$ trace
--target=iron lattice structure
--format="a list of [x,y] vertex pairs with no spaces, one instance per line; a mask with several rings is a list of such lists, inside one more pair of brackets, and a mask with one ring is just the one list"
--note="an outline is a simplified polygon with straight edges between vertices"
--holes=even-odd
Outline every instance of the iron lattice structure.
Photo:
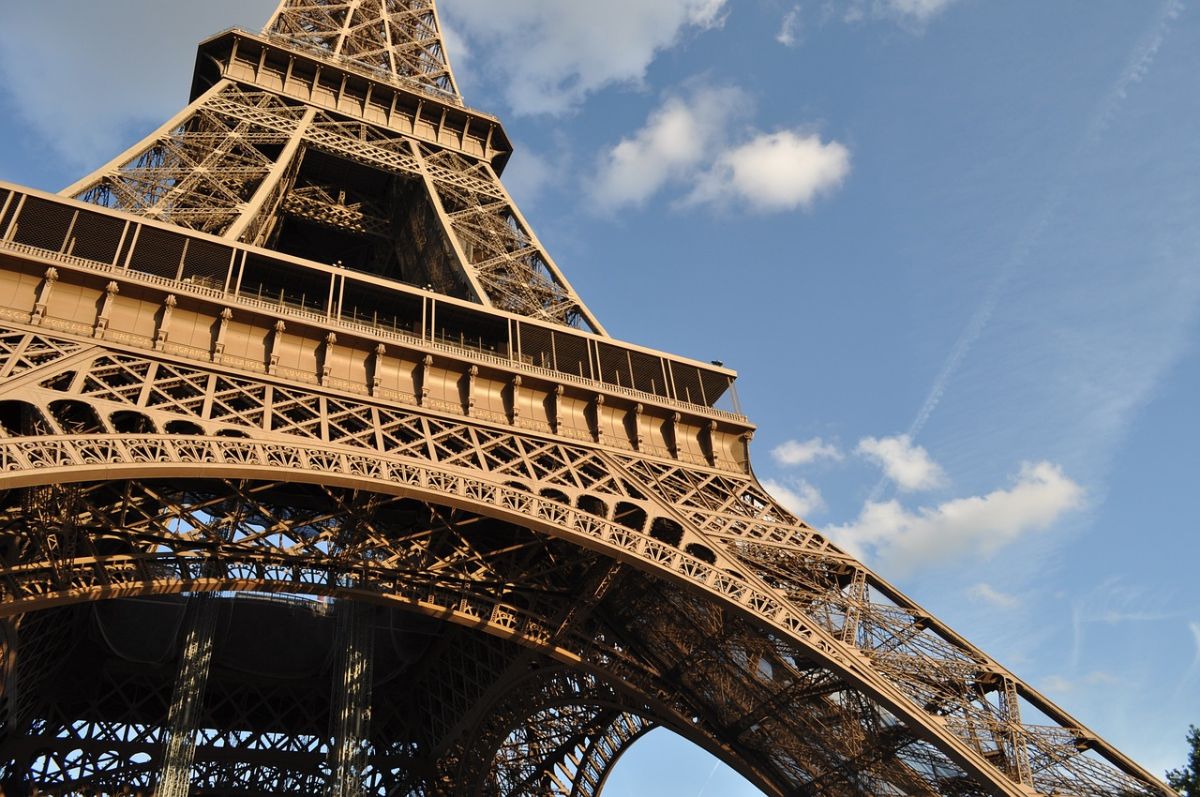
[[771,795],[1165,795],[1166,787],[769,497],[750,472],[747,419],[714,406],[731,387],[733,371],[612,340],[581,302],[498,180],[511,149],[500,122],[461,103],[431,0],[285,0],[261,34],[232,30],[201,43],[191,104],[145,140],[58,196],[0,183],[0,771],[7,793],[116,793],[126,787],[168,794],[597,795],[620,753],[649,729],[663,726],[710,750]]

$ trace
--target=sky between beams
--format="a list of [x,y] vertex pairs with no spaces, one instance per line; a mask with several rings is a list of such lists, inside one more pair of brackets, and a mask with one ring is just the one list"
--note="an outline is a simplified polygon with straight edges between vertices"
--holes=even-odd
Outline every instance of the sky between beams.
[[[1200,493],[1200,357],[1196,344],[1200,283],[1200,93],[1200,7],[1182,0],[1124,3],[951,0],[616,0],[607,4],[527,0],[442,0],[453,62],[468,103],[501,114],[519,149],[504,180],[583,298],[616,336],[738,368],[741,400],[760,429],[754,445],[757,471],[777,496],[899,582],[915,598],[1156,773],[1182,760],[1184,730],[1200,718],[1200,603],[1193,585],[1200,552],[1191,498]],[[197,40],[234,23],[257,30],[273,8],[271,0],[207,2],[41,0],[8,8],[0,40],[0,178],[57,190],[158,124],[185,101]],[[659,777],[662,794],[737,794],[737,778],[662,733],[635,747],[605,793],[630,794]]]

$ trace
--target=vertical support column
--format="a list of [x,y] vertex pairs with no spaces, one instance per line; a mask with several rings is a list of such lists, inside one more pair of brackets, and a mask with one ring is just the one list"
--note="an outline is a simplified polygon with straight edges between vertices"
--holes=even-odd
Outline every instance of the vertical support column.
[[283,335],[286,330],[286,323],[281,319],[276,321],[268,355],[267,373],[271,375],[276,374],[278,364],[283,347]]
[[522,382],[522,377],[518,374],[513,376],[511,383],[511,424],[515,426],[520,426],[520,393]]
[[105,294],[101,308],[94,325],[93,332],[93,336],[98,339],[103,339],[108,327],[112,310],[112,306],[116,296],[119,292],[119,284],[115,281],[109,281],[105,289]]
[[[0,737],[7,737],[11,732],[14,724],[12,695],[15,691],[15,673],[17,634],[16,620],[11,618],[0,621]],[[0,761],[0,767],[4,763]]]
[[330,780],[326,793],[327,797],[362,797],[365,793],[363,780],[370,726],[374,635],[372,607],[355,601],[339,600],[336,604],[335,649],[339,657],[332,682],[331,731],[332,740],[329,752]]
[[222,309],[219,315],[218,329],[213,346],[211,358],[214,363],[221,363],[226,345],[226,341],[229,325],[233,317],[232,310],[227,307]]
[[195,753],[195,733],[204,697],[211,661],[216,621],[219,606],[210,593],[192,595],[188,605],[189,619],[182,652],[180,666],[168,714],[158,786],[155,792],[156,797],[187,797],[190,785],[190,775]]
[[336,333],[330,332],[324,337],[324,344],[322,352],[320,372],[319,377],[319,384],[327,387],[333,365],[334,351],[337,341]]
[[418,406],[427,407],[428,403],[430,390],[429,385],[430,380],[429,373],[433,363],[433,359],[431,355],[426,355],[421,359],[420,378],[420,383],[418,388],[416,397]]
[[1020,783],[1028,785],[1033,783],[1029,751],[1021,721],[1020,708],[1020,700],[1016,682],[1012,678],[1003,678],[1004,693],[1003,708],[1008,727],[1008,742],[1010,746],[1012,762],[1009,773]]
[[36,326],[40,325],[45,316],[51,292],[60,275],[54,267],[50,267],[45,271],[43,282],[40,288],[33,312],[32,311],[29,324]]
[[164,350],[169,337],[170,327],[173,310],[177,305],[177,298],[173,293],[165,297],[161,314],[161,320],[159,323],[155,338],[154,345],[155,350],[160,351]]
[[859,568],[854,571],[851,581],[847,588],[846,597],[847,601],[843,628],[841,630],[841,641],[854,647],[858,647],[858,634],[862,613],[862,608],[866,605],[869,595],[865,570]]
[[478,376],[479,370],[477,366],[471,365],[468,370],[466,376],[466,399],[464,411],[466,416],[470,417],[473,414],[476,401],[476,381]]
[[386,353],[386,348],[384,344],[380,343],[375,346],[371,369],[370,396],[377,396],[382,382],[383,364]]

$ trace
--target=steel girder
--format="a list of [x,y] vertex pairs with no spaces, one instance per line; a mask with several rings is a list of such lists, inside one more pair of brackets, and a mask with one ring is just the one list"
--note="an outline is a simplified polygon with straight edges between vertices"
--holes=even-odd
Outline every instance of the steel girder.
[[[488,160],[472,158],[414,136],[351,118],[251,84],[222,79],[159,129],[96,172],[62,191],[65,196],[209,233],[256,243],[280,214],[312,217],[327,227],[353,229],[364,223],[356,204],[318,203],[292,192],[296,168],[309,150],[322,152],[402,178],[420,180],[440,226],[439,236],[453,252],[462,280],[470,286],[470,296],[480,303],[539,319],[603,331],[525,221]],[[318,186],[313,193],[329,193]]]
[[[151,785],[162,757],[175,677],[106,653],[86,658],[87,614],[138,597],[204,593],[231,612],[231,593],[290,594],[352,601],[358,616],[404,617],[404,633],[429,636],[404,673],[414,687],[385,711],[380,683],[359,682],[341,705],[372,703],[371,723],[330,721],[331,678],[301,687],[220,672],[195,706],[193,783],[211,794],[315,793],[326,789],[333,741],[364,734],[365,788],[375,794],[597,794],[620,752],[650,726],[667,726],[720,756],[769,794],[1166,795],[1164,786],[769,497],[745,462],[746,419],[712,409],[701,380],[679,391],[664,359],[599,342],[604,333],[533,233],[497,177],[510,150],[497,120],[461,105],[432,0],[284,0],[261,36],[234,30],[204,43],[192,103],[150,136],[62,194],[155,222],[117,221],[103,247],[96,214],[8,191],[0,195],[0,240],[11,297],[0,299],[0,766],[60,791]],[[373,252],[360,270],[417,267],[428,290],[473,300],[522,344],[513,314],[591,328],[600,336],[574,341],[579,376],[532,363],[451,346],[392,330],[393,359],[367,326],[350,327],[332,313],[334,269],[324,311],[288,308],[282,283],[278,305],[238,294],[247,265],[317,280],[300,262],[251,262],[267,250],[321,245],[312,238],[280,243],[290,225],[314,225],[351,250]],[[557,361],[556,336],[532,327],[532,350]],[[173,312],[192,325],[186,338],[170,325]],[[192,245],[202,273],[184,275]],[[135,249],[145,274],[130,278]],[[156,222],[194,231],[182,238]]]
[[[48,515],[22,496],[5,513],[4,615],[18,618],[48,607],[121,595],[236,590],[319,594],[392,603],[510,640],[635,692],[653,721],[689,733],[772,793],[1155,793],[1157,785],[1128,771],[1086,730],[1051,718],[1030,723],[1028,714],[1055,710],[1015,678],[773,503],[752,477],[620,453],[436,412],[342,396],[256,389],[272,381],[260,375],[237,375],[238,401],[216,400],[212,370],[13,327],[2,372],[21,375],[0,398],[10,420],[0,444],[0,482],[19,495],[45,484],[75,484],[66,520],[61,500]],[[399,529],[385,508],[407,500],[425,508],[429,522]],[[146,418],[140,434],[115,433],[113,418],[131,412]],[[154,434],[167,418],[191,420],[200,435]],[[506,538],[471,539],[469,528],[502,522]],[[591,603],[577,594],[581,583],[596,583]],[[355,587],[339,586],[339,577],[353,575]]]

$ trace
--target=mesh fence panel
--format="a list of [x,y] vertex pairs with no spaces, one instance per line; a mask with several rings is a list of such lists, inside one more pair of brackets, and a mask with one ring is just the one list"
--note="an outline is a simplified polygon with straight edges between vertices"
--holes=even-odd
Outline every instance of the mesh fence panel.
[[232,248],[210,241],[192,239],[190,243],[184,261],[184,280],[208,287],[220,288],[224,285],[231,261]]
[[567,333],[553,332],[556,358],[556,368],[561,372],[583,377],[590,378],[592,370],[588,348],[587,339]]
[[598,343],[598,349],[600,374],[603,382],[629,388],[634,386],[634,381],[631,374],[626,350],[604,343]]
[[122,220],[87,211],[81,211],[72,232],[72,243],[71,253],[80,258],[107,263],[115,262],[125,224]]
[[177,278],[186,238],[179,234],[143,225],[134,246],[129,267],[133,270],[171,279]]
[[546,368],[555,368],[553,337],[551,331],[540,327],[527,324],[520,324],[521,357],[524,361],[533,365]]
[[34,197],[29,197],[24,204],[18,218],[14,239],[17,243],[58,252],[63,248],[75,210],[70,207]]
[[635,351],[630,351],[629,356],[633,369],[634,387],[641,391],[662,396],[668,396],[664,377],[661,358]]

